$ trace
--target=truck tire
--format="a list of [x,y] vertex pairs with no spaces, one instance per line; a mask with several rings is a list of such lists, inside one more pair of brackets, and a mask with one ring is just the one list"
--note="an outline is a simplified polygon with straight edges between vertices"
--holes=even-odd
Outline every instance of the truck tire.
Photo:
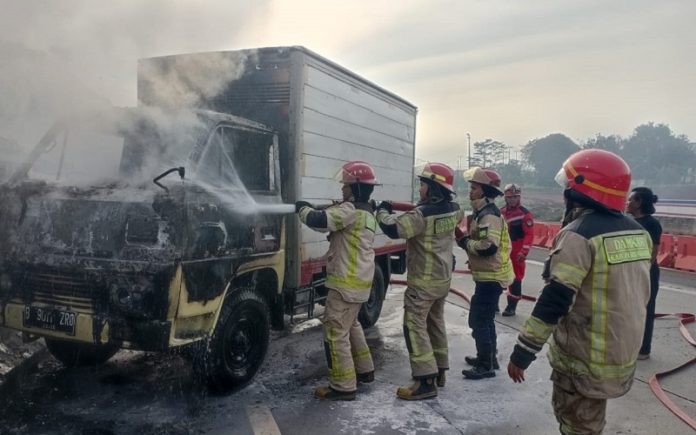
[[114,345],[101,345],[86,343],[81,343],[45,338],[46,345],[50,353],[66,367],[71,367],[92,366],[101,364],[107,361],[118,351],[118,347]]
[[203,361],[198,361],[195,367],[197,371],[204,370],[203,374],[209,386],[216,390],[228,390],[244,386],[253,378],[263,362],[268,348],[270,336],[270,311],[264,299],[252,290],[240,290],[228,295],[221,311],[214,333],[207,343]]
[[368,328],[374,325],[379,318],[384,300],[386,289],[386,284],[382,268],[378,265],[376,265],[369,299],[361,307],[358,317],[359,321],[364,328]]

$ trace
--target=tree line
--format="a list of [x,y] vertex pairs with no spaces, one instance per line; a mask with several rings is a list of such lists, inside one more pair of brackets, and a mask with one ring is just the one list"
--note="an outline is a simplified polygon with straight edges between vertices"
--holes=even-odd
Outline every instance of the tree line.
[[618,154],[630,165],[634,180],[651,185],[696,184],[696,144],[689,141],[688,136],[675,134],[668,125],[650,122],[636,127],[629,137],[598,134],[578,144],[564,134],[556,133],[544,137],[531,140],[523,146],[521,156],[512,152],[510,147],[499,141],[488,139],[473,144],[474,151],[471,157],[471,166],[492,167],[499,171],[504,180],[515,180],[526,185],[549,186],[554,184],[554,177],[566,158],[580,149],[604,149]]

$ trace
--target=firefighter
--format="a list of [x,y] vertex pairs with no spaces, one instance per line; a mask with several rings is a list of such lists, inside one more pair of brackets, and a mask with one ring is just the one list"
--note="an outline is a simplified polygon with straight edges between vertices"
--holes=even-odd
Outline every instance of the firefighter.
[[453,187],[454,173],[448,165],[433,162],[425,165],[420,175],[420,200],[416,208],[398,216],[393,214],[391,204],[387,201],[381,202],[377,209],[377,219],[382,230],[391,239],[407,239],[407,288],[404,295],[404,307],[403,330],[410,361],[412,376],[415,382],[411,385],[398,388],[397,397],[407,400],[420,400],[438,396],[437,388],[445,385],[445,372],[449,369],[448,347],[444,315],[445,299],[449,291],[452,273],[452,252],[455,228],[462,218],[463,213],[458,204],[452,201],[454,193]]
[[322,320],[324,332],[324,345],[329,373],[329,385],[314,389],[315,398],[330,400],[355,400],[358,382],[367,383],[374,381],[374,365],[362,328],[357,319],[361,305],[368,300],[371,290],[375,268],[373,242],[377,225],[369,199],[377,182],[373,168],[367,163],[360,161],[352,161],[345,164],[336,176],[342,184],[342,202],[318,211],[305,201],[298,201],[295,205],[301,221],[312,229],[323,232],[329,231],[329,249],[327,255],[327,277],[325,286],[328,290],[324,314]]
[[471,299],[468,323],[475,341],[477,353],[476,357],[465,357],[465,361],[473,367],[469,369],[465,369],[461,372],[467,379],[478,380],[495,376],[495,369],[499,368],[496,355],[497,343],[494,319],[499,298],[503,290],[513,281],[513,273],[510,258],[510,240],[506,223],[494,201],[496,197],[504,195],[500,188],[500,177],[494,170],[475,167],[464,172],[464,177],[470,184],[469,197],[473,211],[471,222],[466,236],[459,239],[457,244],[468,253],[470,267],[475,285],[475,292]]
[[607,399],[624,395],[631,387],[643,334],[643,329],[650,292],[650,267],[652,243],[648,234],[636,221],[622,214],[631,180],[630,167],[618,156],[601,148],[578,151],[567,159],[556,177],[556,181],[563,186],[566,205],[566,224],[555,238],[550,253],[549,280],[543,289],[530,317],[523,326],[508,365],[508,373],[514,382],[524,382],[524,373],[550,336],[554,336],[548,355],[552,370],[553,393],[552,404],[562,434],[600,434],[605,424]]
[[516,307],[522,295],[522,282],[525,272],[526,258],[531,248],[533,240],[533,230],[534,222],[532,213],[526,208],[521,205],[521,187],[516,184],[507,184],[504,189],[504,197],[506,204],[500,211],[507,223],[511,242],[511,261],[514,273],[514,280],[509,287],[509,293],[507,297],[507,306],[502,314],[504,317],[514,316],[516,311]]

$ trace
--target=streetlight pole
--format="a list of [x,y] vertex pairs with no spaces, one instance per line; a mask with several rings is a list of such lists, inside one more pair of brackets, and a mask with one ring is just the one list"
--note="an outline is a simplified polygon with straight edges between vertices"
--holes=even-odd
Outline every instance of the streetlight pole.
[[466,133],[468,145],[468,168],[471,168],[471,137],[470,133]]

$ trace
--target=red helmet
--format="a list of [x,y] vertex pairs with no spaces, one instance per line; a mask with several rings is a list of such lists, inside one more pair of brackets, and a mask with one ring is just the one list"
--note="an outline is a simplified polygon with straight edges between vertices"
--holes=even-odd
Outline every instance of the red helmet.
[[563,187],[574,190],[586,196],[610,209],[620,211],[624,209],[631,182],[631,174],[629,166],[622,158],[615,154],[601,149],[586,149],[575,153],[566,160],[554,179]]
[[522,190],[520,186],[514,183],[510,183],[512,184],[507,184],[504,188],[504,193],[505,197],[509,197],[520,196],[522,192]]
[[419,176],[420,179],[432,180],[452,193],[454,193],[453,183],[454,181],[454,171],[448,166],[442,163],[433,163],[426,163]]
[[368,163],[361,161],[350,161],[342,166],[342,167],[338,172],[335,177],[338,181],[344,184],[351,184],[358,183],[374,185],[379,185],[373,169]]
[[502,195],[503,193],[500,188],[501,179],[498,173],[494,169],[476,167],[472,167],[464,172],[463,176],[467,181],[489,186],[493,188]]

